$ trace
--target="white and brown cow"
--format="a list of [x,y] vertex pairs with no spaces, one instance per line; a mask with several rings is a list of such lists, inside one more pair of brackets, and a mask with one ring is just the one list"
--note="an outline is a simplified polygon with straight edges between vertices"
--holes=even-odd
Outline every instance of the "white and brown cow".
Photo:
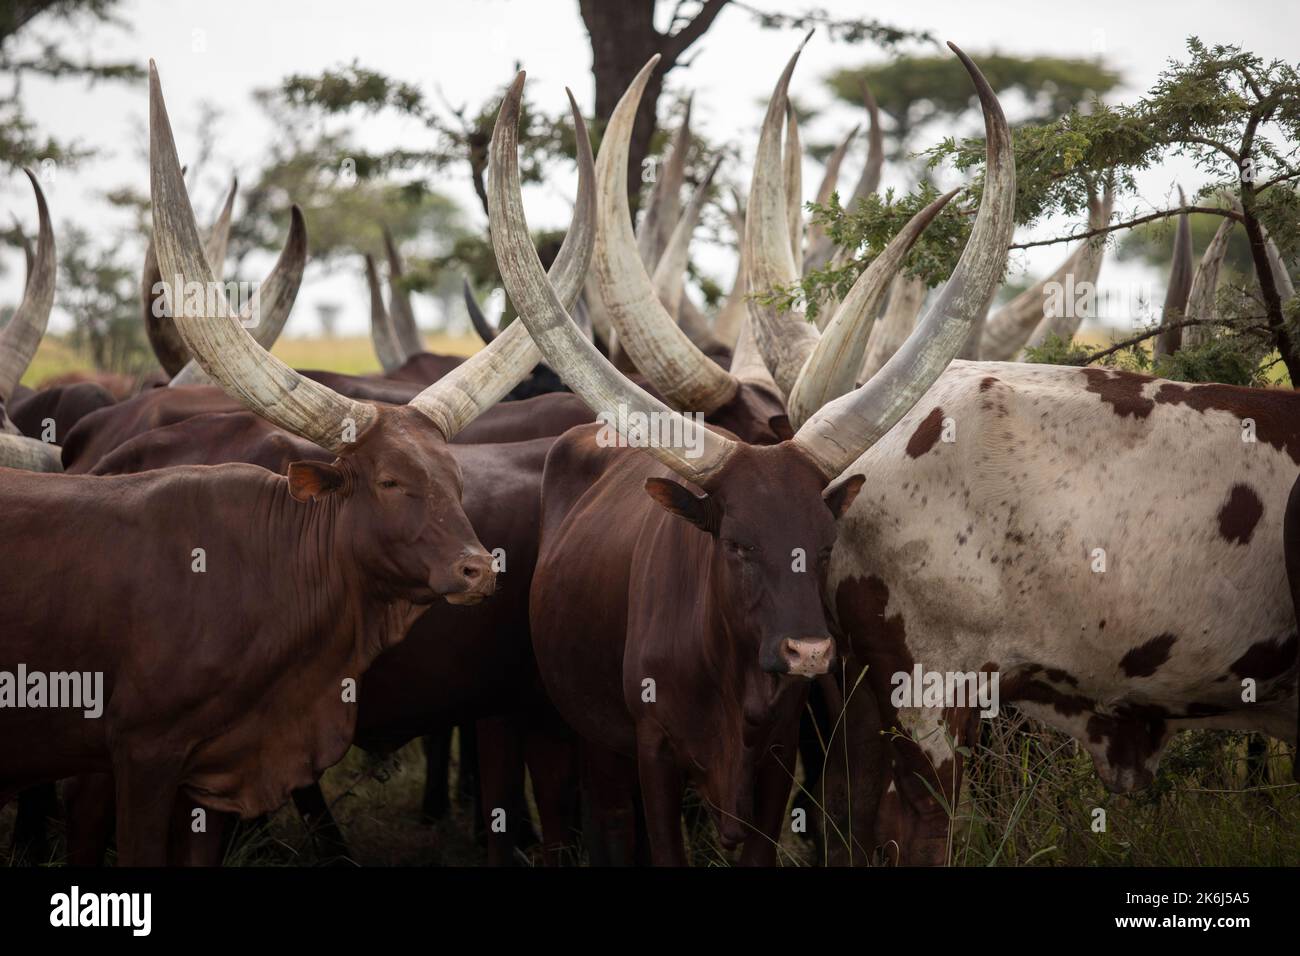
[[970,707],[892,707],[891,676],[898,672],[998,672],[1001,700],[1080,740],[1108,789],[1122,793],[1151,783],[1163,749],[1176,731],[1194,728],[1255,730],[1295,742],[1297,624],[1283,561],[1283,516],[1300,460],[1300,396],[1293,392],[1171,382],[1108,369],[955,361],[897,426],[844,473],[868,478],[842,521],[827,581],[839,625],[868,673],[886,727],[897,726],[919,742],[895,741],[893,778],[880,814],[880,838],[897,841],[902,862],[943,862],[948,818],[922,778],[953,798],[962,768],[953,747],[971,739],[979,718]]

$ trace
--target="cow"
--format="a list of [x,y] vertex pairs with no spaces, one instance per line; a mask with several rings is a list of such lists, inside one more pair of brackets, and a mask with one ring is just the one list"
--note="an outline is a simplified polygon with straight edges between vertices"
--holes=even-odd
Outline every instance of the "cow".
[[[847,442],[832,463],[867,482],[842,515],[827,572],[827,602],[846,646],[849,684],[862,675],[889,738],[891,770],[874,837],[899,863],[936,864],[946,861],[952,808],[957,807],[964,755],[975,742],[982,705],[972,702],[972,682],[997,689],[997,700],[1077,739],[1106,788],[1126,793],[1152,783],[1163,750],[1177,730],[1201,728],[1256,730],[1293,742],[1296,729],[1296,619],[1281,563],[1283,516],[1300,457],[1300,396],[1288,391],[1165,381],[1121,370],[957,360],[931,381],[892,428],[864,448]],[[765,242],[749,249],[754,287],[782,285],[790,272],[779,247],[783,194],[775,187],[757,216]],[[788,368],[803,322],[750,302],[768,361]],[[856,395],[878,387],[920,359],[914,336]],[[766,180],[779,188],[779,159],[759,148]],[[953,322],[953,337],[978,335],[979,322]],[[921,696],[915,675],[946,693]],[[1188,469],[1168,470],[1173,455],[1193,463]],[[816,413],[809,423],[832,412],[842,399]],[[1157,473],[1168,476],[1156,486],[1144,478]]]
[[[612,829],[631,835],[628,795],[639,781],[653,862],[686,863],[680,827],[682,787],[689,777],[702,792],[725,847],[743,844],[742,863],[773,863],[792,775],[799,715],[812,677],[829,672],[837,651],[826,618],[822,586],[837,521],[863,488],[864,475],[842,472],[922,395],[963,343],[974,313],[985,309],[1005,265],[1015,188],[1009,133],[995,96],[972,62],[956,50],[975,83],[985,114],[989,151],[987,182],[969,243],[943,295],[882,378],[821,408],[790,440],[760,447],[678,414],[622,377],[576,328],[544,275],[528,236],[520,195],[515,130],[524,74],[518,76],[502,108],[494,137],[490,206],[493,244],[507,290],[548,362],[588,405],[606,415],[604,424],[570,429],[549,453],[543,478],[541,550],[531,592],[530,620],[542,680],[561,714],[584,737],[593,810]],[[645,276],[640,259],[626,249],[631,224],[602,201],[598,232],[619,268]],[[656,57],[641,70],[610,119],[606,137],[630,122]],[[602,152],[598,178],[602,194],[625,175]],[[653,442],[625,424],[642,415],[665,426]],[[611,268],[594,268],[603,293],[611,290]],[[783,91],[798,54],[777,85]],[[756,178],[754,193],[771,191]]]
[[[102,682],[102,724],[73,709],[3,709],[0,739],[0,805],[23,787],[81,772],[114,772],[119,855],[126,864],[158,864],[167,861],[169,810],[181,793],[215,810],[254,816],[270,810],[344,754],[356,719],[346,691],[380,652],[398,642],[425,606],[439,599],[469,605],[492,594],[496,572],[460,507],[462,477],[445,443],[535,364],[538,354],[523,329],[482,352],[404,407],[382,407],[348,400],[296,374],[263,350],[214,295],[215,315],[173,284],[167,292],[185,345],[211,378],[269,421],[336,454],[333,462],[293,462],[285,478],[248,465],[173,468],[122,477],[0,474],[0,529],[14,551],[0,589],[0,648],[30,673],[80,672]],[[211,291],[215,284],[190,208],[155,65],[150,62],[151,194],[157,257],[162,274]],[[579,287],[590,255],[590,241],[575,241],[565,281]],[[67,601],[58,582],[70,576],[95,592],[84,601]],[[91,543],[61,552],[56,567],[44,553],[50,538]]]

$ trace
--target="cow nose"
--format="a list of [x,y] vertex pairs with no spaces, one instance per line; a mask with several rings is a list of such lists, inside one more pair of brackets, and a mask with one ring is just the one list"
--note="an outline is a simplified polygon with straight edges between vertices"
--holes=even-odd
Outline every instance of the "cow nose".
[[827,636],[817,638],[786,638],[782,644],[782,657],[787,667],[787,674],[811,678],[827,673],[834,658],[835,649],[833,640]]
[[463,556],[456,564],[453,570],[455,579],[463,583],[465,590],[445,596],[450,603],[461,604],[474,603],[494,593],[496,576],[491,556],[485,553],[472,553]]

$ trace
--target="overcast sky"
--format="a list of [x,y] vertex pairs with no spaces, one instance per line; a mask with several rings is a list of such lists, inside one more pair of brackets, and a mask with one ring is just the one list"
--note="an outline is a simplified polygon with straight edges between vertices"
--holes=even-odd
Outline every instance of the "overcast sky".
[[[355,60],[459,104],[477,107],[509,80],[517,63],[528,70],[530,95],[550,112],[562,108],[567,84],[590,115],[593,95],[588,39],[575,0],[435,0],[431,2],[320,0],[313,2],[226,0],[128,0],[119,7],[127,29],[103,28],[82,36],[41,26],[32,33],[66,38],[65,52],[81,51],[97,60],[157,61],[183,162],[197,149],[196,110],[204,100],[224,111],[215,160],[193,198],[201,221],[209,220],[216,205],[218,177],[233,172],[251,176],[276,131],[251,99],[252,90],[273,86],[288,73],[313,73]],[[1109,98],[1119,103],[1148,88],[1170,57],[1181,57],[1188,34],[1212,43],[1237,43],[1265,58],[1296,59],[1297,4],[1283,0],[1144,2],[1113,0],[1064,4],[1017,0],[910,3],[846,0],[751,0],[757,8],[790,11],[819,6],[840,17],[871,17],[954,41],[977,60],[985,52],[1102,58],[1126,80]],[[148,96],[144,84],[85,84],[28,79],[22,87],[22,101],[45,133],[100,150],[99,157],[74,170],[60,169],[47,193],[56,222],[106,230],[115,220],[100,195],[125,184],[147,192],[147,171],[142,155]],[[750,162],[762,105],[798,38],[791,33],[760,29],[746,10],[727,8],[695,49],[690,67],[670,73],[670,89],[695,92],[694,124],[710,140],[736,143]],[[822,30],[808,45],[791,87],[798,102],[829,108],[803,131],[804,142],[836,139],[863,118],[847,105],[831,103],[822,79],[833,70],[886,56],[873,46],[833,43]],[[344,303],[343,329],[361,332],[369,321],[360,269],[342,263],[329,273],[310,270],[286,334],[314,334],[317,301]],[[1200,184],[1191,164],[1170,162],[1141,177],[1142,197],[1125,200],[1122,211],[1158,207],[1168,200],[1176,180],[1191,188]],[[573,182],[559,178],[526,194],[531,225],[563,225]],[[367,147],[381,149],[421,135],[420,129],[394,121],[370,121],[362,128]],[[1100,283],[1126,292],[1159,279],[1144,268],[1110,260]],[[0,183],[0,200],[34,231],[34,209],[26,185],[13,176]],[[484,220],[463,170],[450,170],[440,188],[461,203],[471,224]],[[0,278],[0,301],[14,302],[21,292],[21,257],[5,250],[7,274]],[[1018,257],[1015,266],[1035,274],[1052,269],[1065,252],[1058,246]],[[720,279],[730,281],[728,252],[702,248],[698,258]],[[822,173],[818,163],[805,161],[804,198],[810,198]],[[275,257],[250,257],[240,278],[258,278]],[[864,146],[861,141],[844,170],[849,183],[856,176]],[[885,185],[908,186],[900,170],[886,170]],[[1061,221],[1036,230],[1038,236],[1072,225]],[[748,165],[732,171],[733,179],[748,182]],[[143,244],[129,253],[138,262]]]

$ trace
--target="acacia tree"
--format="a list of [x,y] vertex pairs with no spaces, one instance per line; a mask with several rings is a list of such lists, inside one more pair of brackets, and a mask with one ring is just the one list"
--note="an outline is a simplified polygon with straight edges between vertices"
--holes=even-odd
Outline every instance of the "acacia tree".
[[[1136,196],[1135,172],[1152,168],[1168,155],[1190,156],[1207,180],[1187,203],[1125,217],[1102,228],[1012,244],[1012,250],[1077,241],[1097,235],[1107,235],[1191,212],[1239,221],[1247,237],[1254,282],[1220,292],[1220,313],[1205,349],[1235,349],[1240,356],[1258,358],[1274,350],[1294,382],[1300,383],[1296,299],[1284,304],[1280,290],[1291,284],[1274,270],[1265,238],[1275,241],[1281,262],[1292,261],[1300,247],[1300,198],[1293,187],[1300,176],[1300,71],[1281,61],[1268,62],[1231,44],[1208,46],[1195,37],[1188,39],[1186,60],[1172,61],[1149,92],[1135,103],[1111,107],[1095,100],[1087,110],[1074,109],[1052,122],[1022,126],[1014,131],[1017,184],[1016,220],[1026,226],[1054,214],[1081,217],[1094,184],[1110,177],[1119,196]],[[874,199],[849,212],[834,202],[818,212],[838,243],[858,252],[850,266],[813,272],[798,286],[774,292],[776,299],[803,297],[816,301],[844,288],[879,251],[886,236],[934,194],[927,186],[906,196]],[[914,250],[908,271],[934,283],[952,264],[970,227],[971,204],[950,205]],[[928,151],[931,166],[951,159],[960,170],[975,167],[983,158],[983,141],[949,139]],[[1151,328],[1105,356],[1052,345],[1036,357],[1075,362],[1110,358],[1122,350],[1139,363],[1138,346],[1160,331]]]

